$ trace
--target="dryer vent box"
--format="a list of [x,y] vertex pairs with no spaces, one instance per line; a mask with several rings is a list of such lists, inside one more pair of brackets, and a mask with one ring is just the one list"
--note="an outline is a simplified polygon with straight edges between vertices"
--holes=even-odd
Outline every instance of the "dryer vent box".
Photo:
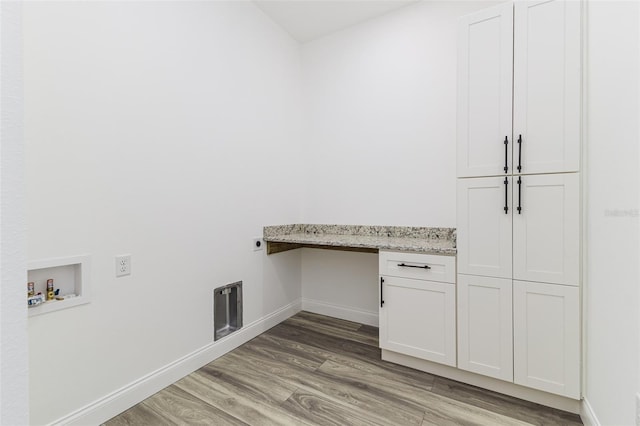
[[242,327],[242,281],[230,284],[214,289],[214,340],[217,340],[234,332]]

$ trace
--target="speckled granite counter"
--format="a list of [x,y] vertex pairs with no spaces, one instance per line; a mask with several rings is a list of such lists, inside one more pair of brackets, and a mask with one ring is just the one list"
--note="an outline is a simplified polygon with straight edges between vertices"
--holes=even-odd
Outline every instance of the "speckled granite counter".
[[267,254],[272,254],[301,247],[326,248],[355,251],[374,252],[385,250],[402,251],[443,255],[456,255],[456,228],[399,227],[395,226],[328,225],[304,224],[295,224],[293,225],[265,226],[263,232],[263,238],[267,243]]

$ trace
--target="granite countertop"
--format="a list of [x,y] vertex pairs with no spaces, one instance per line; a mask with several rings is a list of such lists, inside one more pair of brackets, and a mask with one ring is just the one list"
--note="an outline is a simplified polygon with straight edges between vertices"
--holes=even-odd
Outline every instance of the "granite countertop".
[[456,255],[456,228],[399,227],[395,226],[328,225],[294,224],[294,225],[268,226],[264,228],[264,240],[268,243],[280,243],[303,246],[308,246],[358,248],[366,249],[402,251],[442,255]]

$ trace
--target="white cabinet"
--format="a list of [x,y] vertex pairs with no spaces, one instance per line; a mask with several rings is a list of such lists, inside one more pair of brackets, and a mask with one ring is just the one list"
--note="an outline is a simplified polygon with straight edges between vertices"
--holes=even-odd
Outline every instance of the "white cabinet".
[[480,275],[507,278],[512,278],[512,200],[511,189],[514,178],[510,177],[492,177],[472,179],[458,179],[457,186],[457,228],[458,272],[464,274]]
[[[580,33],[581,2],[560,0],[548,1],[515,1],[514,35],[514,102],[513,106],[514,154],[514,172],[530,174],[535,173],[570,172],[579,170],[581,79]],[[517,170],[519,156],[522,170]],[[521,135],[521,144],[516,143]]]
[[468,179],[457,179],[457,221],[458,273],[464,274],[572,285],[578,285],[579,279],[580,230],[579,175],[575,173],[560,174],[496,177]]
[[[456,333],[455,258],[446,256],[433,256],[420,254],[388,252],[381,251],[379,255],[380,283],[380,306],[379,310],[380,332],[380,348],[419,358],[452,366],[456,366]],[[424,278],[438,279],[442,281],[432,281]]]
[[493,176],[516,173],[521,174],[574,172],[579,170],[580,146],[580,89],[581,75],[580,30],[581,2],[553,0],[549,1],[520,1],[504,4],[461,18],[459,24],[457,154],[457,177]]
[[522,0],[493,7],[462,18],[459,22],[457,160],[458,340],[458,368],[572,398],[580,398],[579,374],[580,194],[581,33],[581,2],[557,0],[533,1]]
[[564,174],[536,175],[514,177],[513,246],[513,279],[578,286],[579,282],[580,227],[579,184],[579,175],[574,172]]
[[384,303],[380,308],[380,347],[415,357],[454,366],[456,362],[455,351],[455,286],[451,284],[394,277],[382,277],[382,299]]
[[514,383],[578,399],[580,395],[580,340],[579,289],[575,287],[514,281],[514,296],[513,300],[514,322]]
[[[499,175],[505,173],[505,147],[508,152],[507,167],[511,168],[513,35],[513,5],[503,4],[461,18],[458,36],[459,49],[458,62],[458,127],[457,132],[458,142],[457,169],[459,177]],[[503,144],[506,137],[508,145]]]
[[508,381],[513,381],[512,294],[512,280],[477,276],[459,275],[457,285],[458,317],[458,368],[465,370]]

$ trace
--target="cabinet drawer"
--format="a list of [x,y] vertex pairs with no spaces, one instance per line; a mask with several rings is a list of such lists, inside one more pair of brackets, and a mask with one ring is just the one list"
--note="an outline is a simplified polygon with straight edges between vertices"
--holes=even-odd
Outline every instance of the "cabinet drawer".
[[406,278],[427,280],[440,282],[455,283],[455,276],[456,272],[455,263],[455,257],[451,256],[427,255],[428,254],[381,251],[379,253],[379,274],[382,275]]

